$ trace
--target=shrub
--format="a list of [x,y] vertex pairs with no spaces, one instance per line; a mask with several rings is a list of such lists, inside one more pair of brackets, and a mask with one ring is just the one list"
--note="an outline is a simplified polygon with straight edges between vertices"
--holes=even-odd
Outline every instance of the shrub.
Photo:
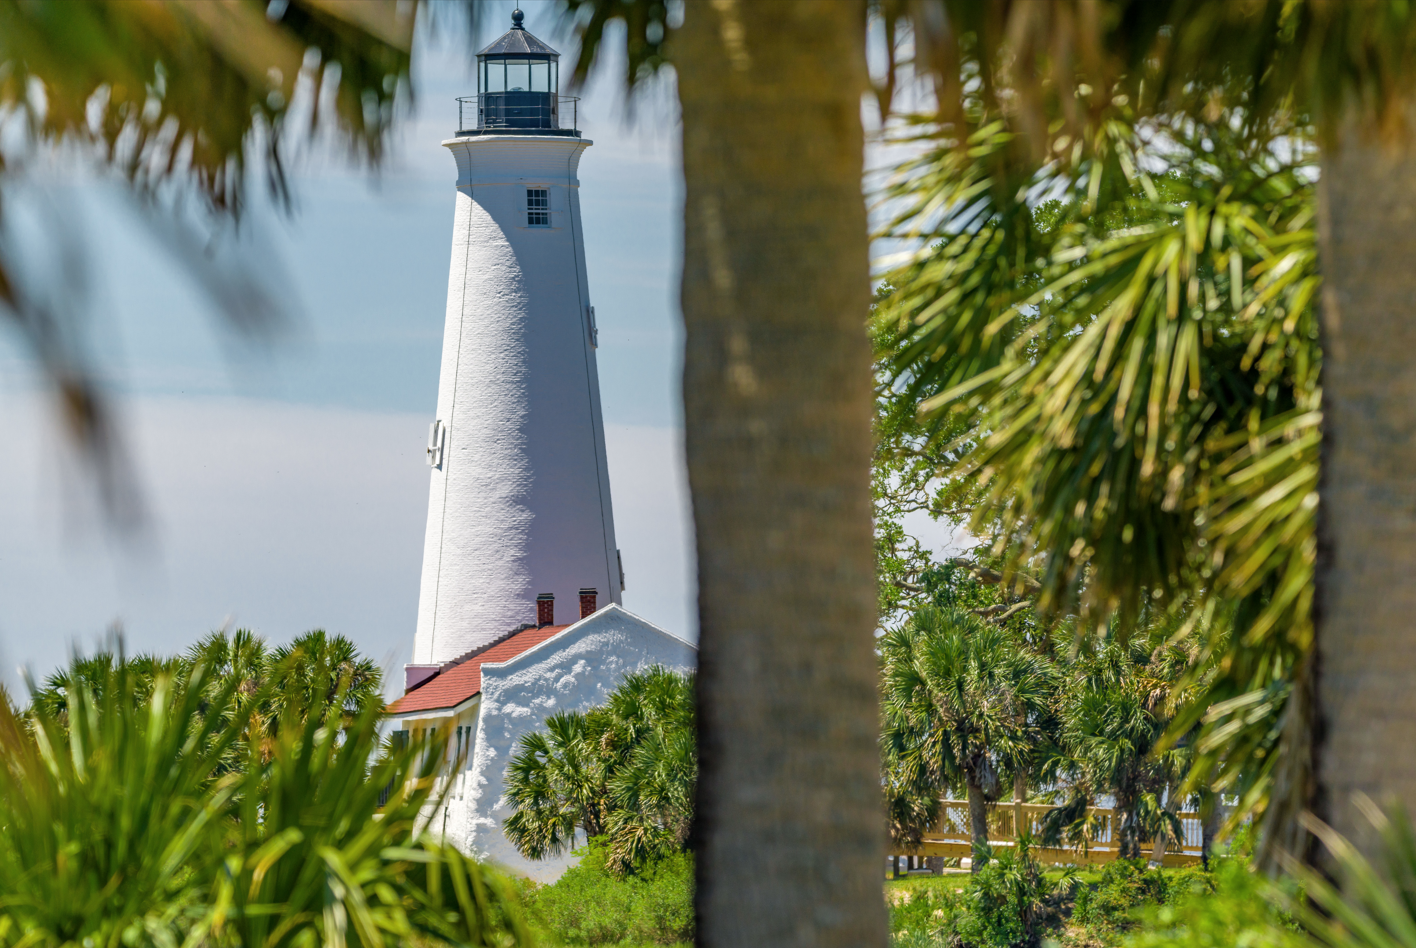
[[[22,718],[0,690],[0,945],[36,948],[204,945],[227,946],[401,945],[435,942],[471,946],[528,945],[530,940],[507,881],[420,831],[426,810],[437,805],[429,770],[446,751],[439,738],[395,749],[383,744],[376,728],[382,705],[367,701],[342,728],[325,726],[347,710],[347,677],[317,655],[309,664],[307,681],[341,681],[332,698],[321,689],[287,689],[276,702],[279,675],[244,692],[242,677],[214,681],[206,664],[127,662],[120,653],[98,663],[75,659],[62,681],[62,706],[36,699]],[[277,727],[257,730],[252,723],[259,709],[284,704]],[[391,785],[396,791],[380,806],[381,791]]]
[[945,877],[941,879],[930,879],[919,885],[892,887],[888,904],[892,948],[929,948],[946,944],[941,933],[948,927],[947,921],[961,913],[965,895],[954,890],[969,885],[967,877]]
[[1080,888],[1076,897],[1072,917],[1074,921],[1099,932],[1121,932],[1134,927],[1136,910],[1142,906],[1166,904],[1173,894],[1187,894],[1196,887],[1209,891],[1213,889],[1208,875],[1198,868],[1165,871],[1148,868],[1143,860],[1116,860],[1102,869],[1099,881],[1093,886]]
[[1024,838],[1016,849],[996,851],[997,855],[974,876],[973,885],[954,924],[954,943],[969,948],[1031,948],[1039,944],[1049,921],[1048,899],[1060,888],[1070,885],[1071,877],[1066,875],[1056,886],[1047,881]]
[[1250,870],[1245,860],[1238,858],[1221,858],[1208,880],[1192,870],[1174,874],[1177,878],[1169,885],[1168,904],[1147,907],[1141,914],[1138,928],[1126,941],[1127,948],[1166,948],[1170,946],[1189,948],[1294,948],[1305,943],[1297,936],[1297,925],[1274,905],[1274,885]]
[[693,893],[694,889],[692,853],[677,852],[647,862],[636,872],[617,878],[608,865],[609,847],[603,838],[597,838],[578,852],[582,860],[553,884],[530,889],[527,894],[527,909],[533,921],[556,939],[570,945],[617,945],[622,943],[674,945],[694,939]]
[[891,909],[892,948],[1032,948],[1039,945],[1045,932],[1056,923],[1055,908],[1050,902],[1058,890],[1071,884],[1070,874],[1055,885],[1048,882],[1025,840],[1017,849],[999,849],[996,856],[968,879],[955,877],[944,887],[901,892],[893,898]]

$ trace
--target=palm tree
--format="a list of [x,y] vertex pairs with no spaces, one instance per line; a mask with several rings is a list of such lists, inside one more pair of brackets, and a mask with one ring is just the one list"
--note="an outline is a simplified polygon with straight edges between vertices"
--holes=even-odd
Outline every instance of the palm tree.
[[346,722],[356,719],[362,710],[372,707],[382,709],[383,675],[374,661],[360,654],[356,645],[344,636],[317,629],[298,636],[287,646],[280,646],[270,652],[264,672],[273,683],[271,716],[279,720],[286,705],[296,702],[302,707],[334,708],[338,699],[341,719]]
[[974,872],[989,861],[987,807],[1002,794],[1002,776],[1027,757],[1038,738],[1036,723],[1049,698],[1051,672],[1045,661],[1017,647],[1004,630],[984,623],[971,613],[956,609],[923,607],[900,629],[887,633],[881,641],[882,695],[885,724],[883,740],[888,760],[899,761],[903,773],[919,775],[910,783],[929,785],[938,796],[949,788],[962,786],[968,796]]
[[936,825],[941,811],[941,796],[936,785],[907,757],[907,748],[889,738],[888,725],[884,725],[881,733],[887,737],[882,742],[882,781],[884,788],[886,821],[892,850],[896,853],[893,857],[893,875],[899,877],[899,850],[919,849],[924,835]]
[[686,723],[652,729],[634,748],[609,783],[612,806],[606,828],[611,844],[607,862],[612,871],[627,871],[661,854],[682,851],[689,845],[698,772],[697,736],[692,724],[692,708],[690,704]]
[[[1223,109],[1202,121],[1111,120],[1106,128],[1108,154],[1058,172],[1052,183],[1061,200],[1019,209],[1000,203],[997,219],[974,232],[958,232],[946,215],[937,247],[896,280],[898,291],[881,310],[897,321],[992,273],[992,282],[950,312],[895,336],[897,377],[906,381],[901,401],[932,403],[971,428],[945,472],[975,484],[974,526],[1041,566],[1040,611],[1055,616],[1078,604],[1087,620],[1137,629],[1169,608],[1172,633],[1187,634],[1204,656],[1191,670],[1213,669],[1212,656],[1227,655],[1181,723],[1186,730],[1215,702],[1234,710],[1208,720],[1204,733],[1226,735],[1201,753],[1197,779],[1238,779],[1252,806],[1285,774],[1275,747],[1288,696],[1287,677],[1301,661],[1308,631],[1318,436],[1314,287],[1312,155],[1305,128],[1275,121],[1259,132],[1242,130],[1237,113]],[[984,148],[963,158],[946,145],[911,170],[901,192],[973,215],[965,196],[990,174],[1012,137],[1000,125],[976,139]],[[1174,285],[1191,285],[1205,302],[1186,322],[1165,316]],[[989,255],[1014,241],[1025,244],[1016,266]],[[993,349],[982,348],[981,323],[994,324]],[[922,359],[938,345],[954,353],[935,364]],[[1199,218],[1206,239],[1187,243]]]
[[562,711],[545,719],[545,730],[523,736],[507,768],[505,796],[516,811],[502,823],[506,838],[528,859],[543,859],[561,854],[572,847],[578,830],[587,838],[601,837],[605,830],[605,820],[610,807],[606,762],[599,747],[607,725],[604,715]]
[[[264,700],[270,656],[265,640],[247,630],[241,629],[229,634],[225,630],[211,633],[193,645],[182,659],[187,668],[203,670],[207,689],[215,695],[231,689],[230,712],[235,720],[243,721],[243,731],[227,765],[234,769],[244,765],[247,747],[264,746],[275,727],[268,701]],[[203,713],[222,713],[219,704]]]
[[541,859],[561,854],[573,846],[579,832],[586,838],[607,837],[607,866],[621,875],[666,852],[681,851],[687,846],[698,772],[693,678],[658,666],[627,676],[609,696],[605,705],[583,712],[561,712],[546,719],[544,730],[525,735],[507,768],[506,795],[516,811],[502,823],[507,837],[526,858]]
[[606,828],[611,841],[608,863],[612,870],[625,871],[658,854],[684,850],[689,844],[699,770],[696,719],[696,675],[679,673],[657,666],[627,677],[610,696],[605,709],[610,722],[610,738],[603,744],[612,756],[614,770],[608,782],[612,806]]
[[130,658],[124,655],[121,640],[114,647],[100,651],[91,656],[73,655],[68,666],[46,676],[43,685],[31,692],[31,707],[59,721],[67,723],[72,703],[82,688],[100,696],[117,671],[122,671],[124,683],[132,688],[134,700],[148,700],[159,676],[179,671],[183,666],[182,659],[166,659],[150,654],[141,654]]
[[185,680],[201,680],[204,691],[198,710],[201,715],[224,715],[227,722],[240,722],[241,738],[229,748],[222,767],[238,770],[246,765],[246,748],[255,747],[268,756],[272,741],[290,710],[314,709],[323,716],[338,707],[342,723],[348,728],[365,710],[382,710],[382,683],[380,669],[347,638],[315,630],[296,638],[289,646],[270,649],[264,640],[247,630],[221,631],[208,634],[181,656],[167,658],[147,654],[126,658],[121,641],[89,657],[75,656],[68,667],[53,674],[32,695],[32,708],[67,722],[69,705],[82,687],[99,696],[117,671],[133,689],[132,700],[148,701],[159,678],[166,676],[180,688]]
[[1066,759],[1060,770],[1077,788],[1084,788],[1089,796],[1109,794],[1121,821],[1111,828],[1120,858],[1139,858],[1141,838],[1147,834],[1142,818],[1142,800],[1149,794],[1153,800],[1164,791],[1167,773],[1154,752],[1169,723],[1163,712],[1165,685],[1147,676],[1126,648],[1114,645],[1103,649],[1099,655],[1081,663],[1061,695],[1062,715],[1061,746]]

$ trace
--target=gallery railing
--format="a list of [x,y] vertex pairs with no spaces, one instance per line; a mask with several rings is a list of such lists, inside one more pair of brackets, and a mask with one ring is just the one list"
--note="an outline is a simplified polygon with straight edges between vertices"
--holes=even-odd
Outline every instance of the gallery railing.
[[459,134],[473,134],[480,131],[504,131],[534,134],[538,132],[565,135],[578,135],[578,98],[557,96],[550,93],[515,90],[507,92],[484,93],[473,96],[459,97]]
[[[1034,842],[1032,851],[1043,862],[1058,864],[1090,864],[1111,861],[1118,857],[1119,816],[1113,808],[1094,807],[1087,810],[1085,837],[1075,845],[1044,847]],[[923,838],[919,848],[897,850],[899,855],[934,856],[970,856],[972,844],[968,803],[960,800],[943,800],[938,822]],[[1024,828],[1034,840],[1041,840],[1043,818],[1056,807],[1045,804],[1013,804],[1006,801],[990,806],[987,819],[990,846],[1007,847],[1016,845],[1018,835],[1014,811],[1019,810]],[[1182,811],[1176,814],[1180,822],[1181,838],[1167,841],[1165,865],[1187,865],[1200,861],[1203,838],[1203,820],[1199,813]],[[1146,839],[1141,842],[1142,857],[1150,858],[1154,841]]]

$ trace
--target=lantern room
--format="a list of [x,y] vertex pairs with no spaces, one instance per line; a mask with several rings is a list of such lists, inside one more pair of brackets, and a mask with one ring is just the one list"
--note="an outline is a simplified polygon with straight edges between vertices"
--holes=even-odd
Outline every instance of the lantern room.
[[[530,134],[577,135],[573,100],[559,97],[559,53],[524,29],[522,10],[512,12],[512,29],[477,54],[478,96],[460,98],[459,136],[485,134]],[[568,107],[570,114],[562,117],[563,106]]]

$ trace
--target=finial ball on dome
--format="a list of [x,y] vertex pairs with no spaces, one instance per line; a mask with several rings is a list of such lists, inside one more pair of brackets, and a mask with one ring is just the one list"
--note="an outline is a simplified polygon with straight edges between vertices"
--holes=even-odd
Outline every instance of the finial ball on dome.
[[512,11],[512,29],[522,29],[523,25],[524,15],[522,11],[518,7]]

